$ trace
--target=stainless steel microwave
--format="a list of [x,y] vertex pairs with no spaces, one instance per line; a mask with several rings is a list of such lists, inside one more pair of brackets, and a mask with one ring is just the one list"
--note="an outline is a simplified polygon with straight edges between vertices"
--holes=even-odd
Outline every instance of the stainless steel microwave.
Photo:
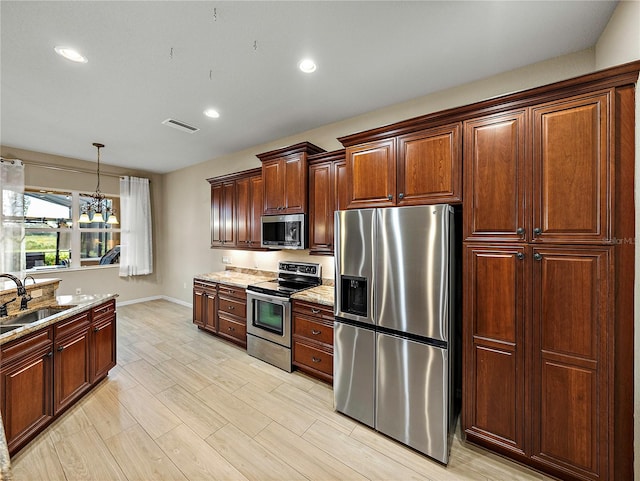
[[285,214],[281,215],[262,216],[261,231],[261,246],[266,248],[277,249],[304,249],[307,247],[306,236],[306,223],[304,214]]

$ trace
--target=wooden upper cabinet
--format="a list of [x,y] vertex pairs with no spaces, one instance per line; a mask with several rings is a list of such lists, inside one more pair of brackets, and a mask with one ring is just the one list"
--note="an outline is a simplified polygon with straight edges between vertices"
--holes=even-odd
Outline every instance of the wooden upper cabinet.
[[348,209],[361,208],[414,205],[442,203],[459,203],[462,198],[462,185],[461,174],[462,152],[461,122],[443,126],[361,144],[348,146],[346,152],[348,187]]
[[532,426],[532,457],[540,463],[572,475],[571,479],[606,479],[609,467],[609,430],[612,413],[608,400],[612,389],[610,354],[614,348],[609,333],[613,332],[611,267],[613,247],[554,247],[534,246],[533,251],[533,374],[532,419],[537,421]]
[[346,173],[345,150],[319,154],[310,157],[309,162],[309,246],[310,254],[323,255],[333,255],[334,231],[334,211],[346,208]]
[[308,199],[308,169],[307,156],[325,151],[307,141],[285,148],[256,155],[262,162],[264,209],[264,215],[307,213]]
[[464,153],[464,196],[465,200],[463,234],[465,240],[512,241],[523,241],[529,228],[525,213],[527,185],[526,138],[527,110],[520,110],[499,115],[484,117],[466,121],[464,125],[465,148]]
[[459,202],[462,200],[462,187],[461,166],[462,162],[461,141],[461,125],[458,123],[453,125],[430,129],[416,133],[398,137],[397,188],[397,205],[412,205]]
[[396,139],[389,139],[346,148],[347,177],[349,181],[348,188],[348,209],[394,206],[396,189]]
[[234,174],[208,179],[211,185],[211,247],[218,247],[251,249],[260,248],[260,217],[263,210],[262,173],[261,169],[253,169]]
[[612,136],[609,115],[611,91],[602,91],[593,94],[578,96],[537,106],[532,109],[533,135],[533,196],[532,209],[533,227],[532,240],[546,242],[601,243],[611,240],[610,214],[612,198],[614,168],[609,147]]

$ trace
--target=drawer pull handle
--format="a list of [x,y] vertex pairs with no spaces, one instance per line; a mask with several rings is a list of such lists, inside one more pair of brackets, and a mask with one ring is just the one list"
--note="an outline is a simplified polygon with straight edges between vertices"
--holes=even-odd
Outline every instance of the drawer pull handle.
[[230,326],[228,328],[229,331],[235,331],[235,328]]
[[312,358],[312,362],[317,363],[321,362],[321,358],[318,358],[314,356]]
[[233,310],[236,308],[233,306],[228,306],[228,310]]
[[320,313],[320,309],[311,308],[311,312],[314,314],[316,314]]
[[312,329],[312,331],[311,331],[313,335],[320,335],[321,333],[321,331],[320,330]]

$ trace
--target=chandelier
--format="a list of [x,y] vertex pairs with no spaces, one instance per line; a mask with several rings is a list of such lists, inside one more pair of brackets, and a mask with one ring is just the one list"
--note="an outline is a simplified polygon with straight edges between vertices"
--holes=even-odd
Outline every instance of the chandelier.
[[107,224],[119,224],[118,220],[114,212],[109,205],[109,201],[100,190],[100,149],[104,147],[104,145],[99,143],[92,143],[97,149],[97,182],[96,191],[90,195],[91,200],[81,207],[81,214],[78,220],[81,223],[105,223],[105,216]]

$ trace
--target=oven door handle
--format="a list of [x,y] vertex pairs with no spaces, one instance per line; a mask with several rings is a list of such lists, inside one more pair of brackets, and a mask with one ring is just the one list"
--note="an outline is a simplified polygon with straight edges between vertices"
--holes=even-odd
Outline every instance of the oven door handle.
[[246,292],[247,295],[258,299],[267,301],[275,304],[279,304],[284,306],[290,303],[289,298],[284,298],[279,296],[275,296],[248,290]]

